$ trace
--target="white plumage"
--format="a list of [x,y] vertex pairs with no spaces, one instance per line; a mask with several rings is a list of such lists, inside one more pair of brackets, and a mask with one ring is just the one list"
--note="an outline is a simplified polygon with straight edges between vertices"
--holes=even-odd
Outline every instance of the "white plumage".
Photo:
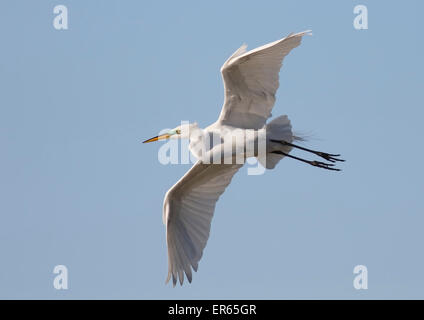
[[[284,58],[294,48],[300,45],[302,37],[311,31],[307,31],[290,35],[282,39],[246,52],[246,44],[239,48],[224,64],[221,69],[225,91],[225,101],[220,115],[217,121],[201,132],[219,136],[219,141],[211,147],[211,154],[226,143],[230,143],[231,133],[242,130],[254,129],[266,136],[266,155],[254,154],[267,169],[272,169],[283,157],[288,156],[315,166],[333,170],[332,164],[302,159],[288,154],[293,147],[313,153],[331,162],[342,161],[333,157],[337,156],[304,148],[291,144],[296,138],[292,133],[290,121],[286,116],[281,116],[266,124],[275,102],[275,95],[279,85],[279,72]],[[163,221],[166,226],[166,238],[168,250],[168,272],[167,283],[171,278],[175,287],[178,279],[181,285],[185,277],[192,282],[192,270],[196,271],[208,239],[216,203],[231,181],[235,173],[242,167],[243,163],[223,164],[213,164],[205,163],[210,154],[197,152],[195,148],[203,139],[189,133],[198,128],[196,124],[177,127],[166,134],[144,141],[148,142],[170,138],[190,138],[190,149],[199,159],[193,166],[166,194],[163,207]]]
[[172,275],[174,286],[178,277],[182,285],[185,273],[189,282],[192,280],[191,266],[196,272],[198,267],[198,263],[201,258],[209,236],[211,221],[214,213],[215,205],[219,197],[230,183],[233,176],[242,165],[229,165],[204,164],[198,160],[193,166],[167,193],[164,200],[163,217],[166,228],[166,236],[168,248],[168,282]]
[[284,57],[294,48],[300,45],[302,37],[311,31],[305,31],[300,33],[290,35],[282,39],[260,47],[246,53],[246,44],[239,48],[224,64],[221,69],[224,82],[225,94],[225,100],[222,111],[218,120],[222,124],[229,125],[240,128],[259,129],[263,127],[266,121],[270,117],[275,101],[275,95],[279,85],[279,72],[283,62]]

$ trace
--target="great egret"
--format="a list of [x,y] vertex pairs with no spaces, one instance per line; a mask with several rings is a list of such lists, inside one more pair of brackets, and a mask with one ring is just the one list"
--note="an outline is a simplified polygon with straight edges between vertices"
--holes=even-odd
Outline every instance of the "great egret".
[[[166,236],[168,252],[168,274],[166,282],[172,278],[174,287],[178,279],[182,286],[185,274],[190,283],[192,279],[192,269],[196,272],[209,236],[211,222],[217,200],[230,183],[234,174],[242,167],[243,163],[213,162],[205,161],[214,158],[218,153],[218,158],[228,157],[228,154],[223,155],[221,147],[227,143],[233,144],[233,132],[246,132],[251,129],[258,131],[253,139],[257,145],[260,133],[265,137],[266,143],[265,154],[258,154],[257,146],[253,154],[266,169],[273,169],[280,160],[286,156],[314,166],[330,170],[340,170],[333,167],[335,161],[344,161],[334,154],[330,154],[309,149],[293,144],[294,140],[302,140],[292,133],[290,121],[285,115],[266,123],[275,102],[275,95],[279,85],[279,72],[284,58],[294,48],[300,45],[302,37],[311,31],[306,31],[295,34],[291,34],[284,38],[247,52],[246,45],[241,46],[223,65],[221,69],[225,91],[225,99],[221,113],[217,121],[202,131],[204,135],[192,134],[198,129],[197,124],[180,125],[166,133],[144,141],[144,143],[165,139],[177,139],[186,138],[190,139],[190,149],[199,159],[191,168],[165,195],[163,210],[163,221],[166,226]],[[311,161],[288,154],[293,148],[297,148],[314,154],[330,162]],[[220,137],[206,153],[199,152],[198,145],[205,142],[205,134]],[[230,158],[235,156],[238,151],[231,149]],[[243,161],[249,156],[244,154]]]

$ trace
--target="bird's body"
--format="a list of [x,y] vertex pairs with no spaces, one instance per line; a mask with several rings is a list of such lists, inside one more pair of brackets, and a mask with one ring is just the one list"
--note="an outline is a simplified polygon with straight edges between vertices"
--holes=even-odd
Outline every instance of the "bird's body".
[[[248,129],[240,128],[228,125],[222,125],[215,123],[204,129],[197,128],[197,124],[190,124],[188,128],[182,129],[189,131],[189,150],[199,159],[204,163],[225,164],[237,163],[242,165],[248,157],[257,157],[264,166],[270,168],[266,163],[266,157],[270,157],[270,153],[277,150],[288,152],[292,149],[288,146],[284,146],[279,143],[272,142],[272,140],[283,140],[289,142],[300,139],[292,134],[290,122],[286,116],[282,116],[277,118],[272,122],[259,129]],[[274,124],[278,121],[278,125]]]
[[[243,165],[247,158],[256,157],[261,164],[268,169],[273,169],[280,160],[286,156],[302,161],[314,166],[332,170],[339,170],[332,167],[335,161],[343,161],[334,155],[312,150],[293,144],[293,142],[300,139],[293,134],[291,125],[287,116],[280,116],[267,123],[275,102],[275,95],[279,85],[279,73],[284,57],[294,48],[300,44],[302,36],[306,35],[309,31],[289,35],[282,39],[247,52],[245,45],[238,49],[224,64],[221,69],[225,91],[225,100],[220,116],[216,122],[204,129],[200,129],[196,124],[188,124],[179,126],[165,134],[145,141],[149,142],[163,139],[186,138],[190,140],[189,149],[198,159],[191,169],[166,193],[163,206],[163,221],[166,226],[166,233],[168,252],[168,281],[172,278],[174,286],[178,279],[182,285],[185,275],[190,283],[192,279],[192,269],[196,271],[208,239],[216,202],[229,184],[233,176]],[[312,153],[332,163],[306,160],[289,154],[294,147]]]

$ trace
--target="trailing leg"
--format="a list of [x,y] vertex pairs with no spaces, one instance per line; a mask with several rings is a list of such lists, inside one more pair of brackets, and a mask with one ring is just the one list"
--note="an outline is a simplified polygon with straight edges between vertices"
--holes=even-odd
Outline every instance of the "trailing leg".
[[312,153],[318,156],[323,158],[328,161],[333,162],[339,161],[344,162],[345,160],[337,158],[335,158],[340,156],[340,154],[331,154],[319,151],[313,150],[300,146],[291,143],[283,140],[276,140],[270,139],[270,141],[295,148],[308,152]]
[[281,151],[272,151],[271,153],[277,154],[292,158],[308,164],[313,166],[329,170],[337,171],[341,171],[341,170],[337,168],[333,168],[334,164],[330,163],[323,163],[325,162],[307,160],[299,157],[297,157]]

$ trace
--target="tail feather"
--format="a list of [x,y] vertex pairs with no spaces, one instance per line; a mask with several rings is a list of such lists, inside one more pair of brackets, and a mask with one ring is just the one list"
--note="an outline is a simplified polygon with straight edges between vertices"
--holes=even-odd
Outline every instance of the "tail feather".
[[[292,127],[287,115],[283,115],[278,117],[274,119],[266,125],[267,136],[267,140],[271,139],[281,141],[292,142],[299,139],[299,137],[293,135],[292,131]],[[258,160],[261,164],[263,166],[268,169],[273,169],[277,164],[284,156],[279,154],[271,153],[267,153],[266,155],[258,156]],[[288,154],[291,151],[292,147],[288,146],[284,146],[280,144],[276,144],[275,148],[279,148],[275,150],[278,150]],[[271,150],[268,146],[267,149],[269,151]]]
[[290,121],[287,116],[288,115],[283,115],[278,117],[277,117],[270,122],[266,125],[267,135],[270,139],[279,140],[284,140],[290,142],[292,142],[293,138],[292,127]]

